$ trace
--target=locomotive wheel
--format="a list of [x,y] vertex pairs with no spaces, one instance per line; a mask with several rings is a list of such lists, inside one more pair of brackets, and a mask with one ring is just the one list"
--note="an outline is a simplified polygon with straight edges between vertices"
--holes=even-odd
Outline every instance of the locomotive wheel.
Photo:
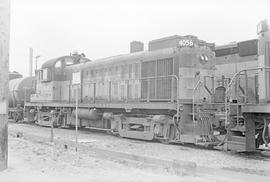
[[18,114],[16,114],[14,119],[15,119],[16,122],[20,121],[19,120],[19,118]]
[[158,139],[159,142],[163,144],[167,144],[167,145],[171,143],[171,140],[169,139]]
[[16,113],[14,112],[12,112],[11,116],[12,117],[10,118],[15,120],[16,117]]
[[115,136],[120,136],[119,133],[111,130],[106,132],[109,134]]

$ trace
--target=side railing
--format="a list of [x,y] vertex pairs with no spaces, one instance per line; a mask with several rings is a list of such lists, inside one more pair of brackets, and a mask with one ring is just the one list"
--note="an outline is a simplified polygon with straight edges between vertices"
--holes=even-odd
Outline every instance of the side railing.
[[199,81],[195,84],[192,95],[193,96],[192,103],[192,112],[193,110],[192,114],[193,118],[193,123],[195,123],[195,104],[196,100],[194,99],[196,99],[195,95],[197,90],[198,90],[199,86],[203,85],[202,84],[201,80],[197,80]]
[[[229,118],[231,114],[231,106],[232,100],[233,88],[235,88],[234,92],[235,94],[237,109],[236,114],[237,112],[236,120],[237,118],[237,124],[239,121],[239,107],[237,107],[241,104],[244,104],[251,103],[248,90],[250,87],[248,80],[250,76],[249,72],[254,71],[255,71],[254,76],[255,74],[254,82],[255,98],[257,94],[258,94],[256,90],[257,85],[256,78],[256,74],[258,77],[258,71],[269,70],[270,70],[270,67],[256,67],[258,68],[253,68],[242,70],[234,74],[226,88],[225,97],[225,102],[224,100],[225,106],[225,125],[226,127],[229,123]],[[243,76],[244,85],[244,89],[241,85],[241,76]],[[243,95],[244,99],[245,100],[240,100],[240,93]]]
[[[196,92],[198,92],[202,91],[199,89],[202,88],[210,95],[212,101],[213,97],[214,87],[214,77],[208,76],[204,76],[203,78],[203,82],[201,79],[198,80],[193,89],[192,96],[192,107],[193,123],[195,123],[195,108],[196,104],[198,104],[197,100],[198,100],[200,99],[201,95]],[[212,87],[210,90],[207,86],[206,81],[207,78],[211,78],[211,81]],[[199,95],[199,99],[197,97],[197,95]]]
[[[107,94],[108,98],[107,102],[111,103],[113,99],[112,98],[113,94],[112,93],[112,84],[116,83],[119,91],[119,84],[121,83],[125,83],[126,90],[124,94],[125,96],[126,94],[125,102],[137,101],[140,102],[149,102],[154,101],[152,102],[163,101],[176,102],[176,107],[177,113],[176,115],[178,124],[179,122],[179,117],[180,115],[179,110],[180,106],[179,99],[179,79],[177,75],[168,75],[164,76],[158,76],[146,77],[130,79],[124,79],[112,81],[90,81],[84,80],[83,82],[83,86],[85,86],[88,84],[92,84],[94,85],[93,96],[93,103],[97,103],[97,95],[96,97],[97,90],[96,85],[100,83],[108,83],[109,85],[108,93]],[[130,87],[129,88],[130,83],[134,83],[135,82],[139,82],[140,87],[139,92],[145,91],[148,93],[141,93],[140,97],[133,99],[129,97]],[[170,93],[170,98],[162,98],[154,97],[156,98],[151,98],[151,90],[153,94],[153,95],[157,96],[158,92],[158,89],[164,89],[165,91]],[[165,84],[166,80],[168,81],[169,78],[170,80],[170,88],[158,88],[157,84],[159,80],[160,82],[165,81],[160,85],[162,86],[166,86],[169,84]],[[147,83],[143,86],[145,86],[144,90],[142,90],[143,84],[143,83]],[[154,84],[156,86],[151,88],[151,84]],[[144,94],[145,98],[142,94]],[[83,92],[82,90],[81,93]]]

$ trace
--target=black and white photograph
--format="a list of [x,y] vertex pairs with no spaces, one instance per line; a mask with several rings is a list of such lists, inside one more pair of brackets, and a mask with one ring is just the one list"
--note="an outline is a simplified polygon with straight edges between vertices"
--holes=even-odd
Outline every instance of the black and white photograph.
[[0,0],[0,182],[255,182],[270,182],[270,1],[266,0]]

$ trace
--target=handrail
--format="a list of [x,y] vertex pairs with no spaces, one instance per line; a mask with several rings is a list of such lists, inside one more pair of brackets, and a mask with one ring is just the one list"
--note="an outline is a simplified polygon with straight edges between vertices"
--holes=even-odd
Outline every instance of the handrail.
[[262,69],[260,70],[265,69],[270,69],[270,67],[259,67],[255,68],[252,68],[241,70],[234,74],[231,80],[227,86],[226,89],[226,95],[228,91],[235,79],[236,79],[237,75],[240,75],[242,72],[247,71],[251,71],[258,70]]
[[[198,88],[200,85],[201,83],[202,85],[202,81],[203,80],[199,79],[196,84],[194,88],[193,87],[193,91],[192,96],[193,96],[192,101],[193,106],[192,104],[193,111],[192,113],[193,115],[193,119],[192,117],[194,123],[195,121],[195,92]],[[205,84],[203,88],[211,95],[211,94],[208,89],[209,88],[205,87]],[[202,76],[205,78],[215,78],[215,76]]]
[[270,67],[256,67],[258,68],[253,68],[245,69],[241,70],[234,74],[231,80],[227,86],[225,92],[225,109],[226,113],[225,118],[225,124],[229,123],[228,122],[228,105],[230,102],[230,95],[229,95],[233,84],[238,76],[241,75],[242,72],[252,71],[259,70],[263,70],[270,69]]
[[193,89],[193,94],[192,92],[193,100],[192,98],[193,103],[193,107],[192,105],[193,109],[193,124],[195,121],[195,92],[200,84],[201,84],[201,81],[200,78]]
[[[167,78],[172,77],[170,78],[175,78],[176,82],[177,82],[176,95],[176,106],[177,114],[176,112],[177,119],[177,123],[179,123],[179,118],[180,114],[179,107],[180,109],[179,93],[179,87],[180,89],[179,83],[179,79],[177,75],[167,75],[165,76],[157,76],[147,77],[143,77],[135,79],[133,77],[133,79],[117,80],[118,81],[125,81],[123,82],[128,81],[145,80],[154,79]],[[104,83],[104,81],[97,82],[89,81],[85,81],[82,83]],[[149,90],[148,91],[149,93]]]

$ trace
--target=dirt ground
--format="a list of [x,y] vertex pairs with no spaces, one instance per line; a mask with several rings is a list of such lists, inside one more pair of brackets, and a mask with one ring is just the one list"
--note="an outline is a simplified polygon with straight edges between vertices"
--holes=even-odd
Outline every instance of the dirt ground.
[[[188,181],[192,182],[199,181],[246,181],[242,180],[222,177],[217,174],[216,176],[203,175],[199,174],[193,175],[183,175],[167,173],[163,171],[157,170],[146,169],[139,164],[131,164],[125,161],[118,161],[99,158],[95,158],[85,150],[80,150],[77,152],[72,148],[66,148],[49,143],[49,128],[45,128],[27,125],[9,124],[9,167],[6,171],[0,172],[0,182],[41,182],[45,181],[56,182],[62,182],[77,181],[82,182],[87,181],[148,181]],[[217,168],[229,168],[236,171],[240,170],[257,173],[261,172],[263,176],[268,171],[270,171],[270,162],[261,160],[247,158],[220,152],[179,146],[125,139],[98,133],[81,131],[79,137],[79,141],[81,145],[89,145],[102,148],[107,148],[124,152],[130,152],[143,155],[159,157],[165,159],[184,159],[190,161],[197,161],[197,165]],[[24,134],[31,133],[37,136],[48,136],[48,141],[36,142],[29,140],[24,137],[18,138],[13,134],[20,131]],[[63,139],[74,140],[74,131],[59,129],[55,129],[55,139]]]
[[[228,152],[224,152],[215,150],[209,150],[205,148],[200,148],[192,146],[174,145],[168,145],[156,142],[150,142],[138,140],[128,139],[117,137],[110,135],[98,132],[86,131],[79,131],[78,140],[82,145],[115,151],[119,151],[127,153],[130,153],[147,156],[153,156],[164,159],[179,160],[183,160],[187,161],[194,162],[199,166],[206,166],[214,168],[218,168],[247,169],[254,171],[265,171],[265,173],[270,175],[269,173],[270,169],[270,158],[266,159],[257,158],[252,155],[248,156],[246,155]],[[13,132],[21,131],[27,134],[32,134],[36,136],[46,137],[50,142],[50,128],[44,127],[39,127],[30,125],[22,124],[9,124],[9,131],[15,133]],[[54,138],[58,140],[66,140],[75,141],[75,134],[74,130],[61,129],[55,128],[54,131]]]
[[79,152],[77,153],[73,150],[61,148],[48,143],[34,143],[23,139],[10,136],[9,139],[9,167],[6,171],[0,172],[0,181],[3,182],[59,182],[73,182],[106,181],[128,181],[126,182],[149,181],[161,182],[168,181],[188,181],[192,182],[209,181],[229,181],[222,178],[217,179],[213,177],[191,176],[183,176],[160,173],[156,173],[153,171],[145,171],[141,168],[131,167],[124,163],[118,163],[106,160],[98,159],[92,157],[84,153]]

